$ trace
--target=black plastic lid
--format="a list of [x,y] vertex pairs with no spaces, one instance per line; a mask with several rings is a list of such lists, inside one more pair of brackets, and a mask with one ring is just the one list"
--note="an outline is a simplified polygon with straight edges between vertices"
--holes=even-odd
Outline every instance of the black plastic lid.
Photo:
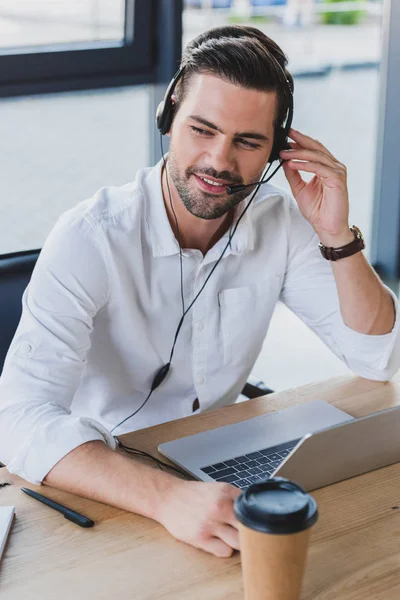
[[235,515],[242,524],[252,529],[271,534],[287,534],[301,532],[314,525],[318,518],[318,512],[317,505],[313,497],[308,494],[298,484],[281,477],[276,477],[263,482],[251,485],[246,491],[236,498],[234,505]]

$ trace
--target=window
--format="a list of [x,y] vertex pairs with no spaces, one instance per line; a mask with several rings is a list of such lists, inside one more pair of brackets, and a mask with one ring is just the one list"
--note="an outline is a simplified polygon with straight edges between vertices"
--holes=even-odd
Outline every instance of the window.
[[1,49],[61,44],[70,44],[80,42],[108,41],[123,42],[124,38],[125,10],[125,4],[124,0],[72,0],[26,0],[2,0],[0,8],[0,45]]
[[5,95],[100,87],[104,81],[107,85],[145,83],[150,80],[150,71],[152,67],[151,22],[151,2],[125,0],[2,0],[0,7],[0,94]]

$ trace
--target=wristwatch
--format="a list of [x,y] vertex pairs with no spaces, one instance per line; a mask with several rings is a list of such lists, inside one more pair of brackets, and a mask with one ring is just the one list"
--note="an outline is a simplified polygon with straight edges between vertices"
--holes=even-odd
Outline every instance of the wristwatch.
[[334,261],[338,260],[342,258],[348,257],[364,249],[365,248],[365,244],[363,236],[359,228],[353,225],[350,229],[354,235],[355,239],[351,242],[341,247],[335,248],[331,247],[327,247],[320,243],[318,245],[322,255],[326,260]]

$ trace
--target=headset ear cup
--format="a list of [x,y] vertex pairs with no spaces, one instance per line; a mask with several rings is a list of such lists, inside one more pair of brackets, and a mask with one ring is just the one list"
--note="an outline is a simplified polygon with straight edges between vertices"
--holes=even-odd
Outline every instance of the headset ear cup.
[[156,116],[157,127],[162,135],[166,135],[170,130],[172,123],[174,108],[172,103],[170,99],[169,100],[160,102],[160,103],[157,109]]
[[279,159],[279,153],[281,149],[282,141],[282,134],[283,132],[281,127],[280,129],[276,131],[274,138],[274,141],[269,160],[270,164],[271,163]]
[[285,128],[280,128],[275,134],[273,147],[270,155],[269,162],[273,162],[277,160],[281,160],[280,153],[282,150],[291,148],[288,146],[287,132]]
[[164,106],[164,101],[161,101],[158,106],[157,108],[156,115],[156,123],[157,127],[160,131],[161,133],[162,127],[163,116]]

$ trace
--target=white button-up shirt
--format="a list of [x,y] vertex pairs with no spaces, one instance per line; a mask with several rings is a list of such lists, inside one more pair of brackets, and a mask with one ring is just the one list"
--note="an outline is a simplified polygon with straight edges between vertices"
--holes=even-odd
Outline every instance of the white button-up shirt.
[[[0,380],[0,459],[10,471],[33,483],[40,483],[55,464],[76,447],[88,441],[100,439],[115,449],[115,441],[110,432],[117,424],[140,407],[148,395],[155,373],[168,362],[176,329],[182,315],[179,246],[171,228],[162,198],[161,164],[139,171],[135,182],[124,186],[103,188],[96,195],[62,214],[46,241],[22,299],[23,314],[10,347]],[[387,380],[400,368],[399,320],[388,335],[367,336],[346,328],[340,313],[337,293],[330,263],[320,256],[318,240],[310,225],[303,219],[293,198],[268,183],[260,188],[249,210],[245,213],[227,251],[183,322],[167,377],[136,415],[114,431],[119,434],[193,414],[193,401],[198,398],[197,413],[234,403],[241,391],[261,349],[278,298],[299,316],[353,371],[368,379]],[[185,309],[194,299],[228,242],[229,231],[204,255],[196,249],[183,249],[183,284]],[[236,210],[235,222],[242,212],[243,206]],[[397,298],[392,294],[397,313]]]

